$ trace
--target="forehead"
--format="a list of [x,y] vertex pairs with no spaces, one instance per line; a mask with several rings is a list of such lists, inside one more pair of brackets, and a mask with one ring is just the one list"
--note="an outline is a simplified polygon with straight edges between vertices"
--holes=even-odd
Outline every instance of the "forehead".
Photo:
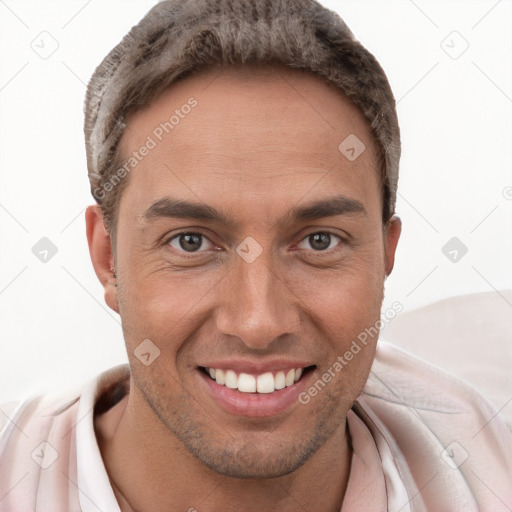
[[[358,200],[375,202],[375,195],[380,196],[376,145],[367,121],[355,105],[340,91],[317,75],[280,65],[268,64],[217,66],[197,72],[174,84],[149,105],[130,118],[120,144],[121,152],[125,160],[149,143],[152,147],[130,172],[130,184],[123,196],[135,193],[141,207],[167,191],[206,198],[226,204],[242,200],[257,203],[284,201],[288,193],[292,202],[308,190],[321,194],[339,187],[356,195]],[[353,146],[357,152],[365,148],[355,160],[347,157],[346,146]]]

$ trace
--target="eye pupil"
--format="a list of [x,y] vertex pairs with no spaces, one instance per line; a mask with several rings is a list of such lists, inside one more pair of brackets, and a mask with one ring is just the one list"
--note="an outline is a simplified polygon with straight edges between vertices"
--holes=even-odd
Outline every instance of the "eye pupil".
[[184,234],[179,237],[179,242],[182,249],[187,250],[195,251],[201,247],[201,235],[195,234]]
[[309,236],[310,241],[311,245],[314,249],[320,250],[324,250],[329,247],[331,241],[331,237],[329,233],[316,233]]

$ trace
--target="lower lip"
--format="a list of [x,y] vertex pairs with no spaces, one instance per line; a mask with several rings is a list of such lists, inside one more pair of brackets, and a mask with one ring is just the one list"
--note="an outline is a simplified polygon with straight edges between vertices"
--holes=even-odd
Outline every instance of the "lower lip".
[[269,393],[244,393],[219,384],[208,376],[203,371],[198,370],[199,375],[211,395],[223,409],[232,414],[249,417],[257,418],[274,416],[285,411],[295,403],[298,403],[298,398],[300,394],[307,386],[307,382],[314,372],[309,370],[300,380],[288,387]]

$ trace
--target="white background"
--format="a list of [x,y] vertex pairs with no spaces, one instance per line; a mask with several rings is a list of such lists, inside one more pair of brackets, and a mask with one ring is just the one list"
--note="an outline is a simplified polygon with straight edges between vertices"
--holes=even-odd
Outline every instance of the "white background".
[[[105,55],[155,2],[139,0],[38,1],[0,0],[0,291],[0,402],[51,389],[69,389],[106,368],[127,360],[118,317],[104,305],[102,289],[90,263],[85,234],[84,209],[91,203],[84,150],[82,108],[87,81]],[[359,40],[374,54],[386,71],[397,100],[403,148],[397,210],[404,224],[394,272],[386,284],[385,308],[399,300],[406,311],[446,297],[476,292],[512,289],[512,199],[512,159],[512,3],[508,0],[496,1],[324,0],[323,4],[338,11]],[[442,253],[441,248],[455,235],[469,248],[467,254],[455,264]],[[31,249],[42,237],[49,237],[59,252],[46,263],[38,261]],[[34,50],[43,38],[47,49],[59,45],[52,55],[43,60]],[[465,47],[464,39],[470,45],[459,58],[452,58]]]

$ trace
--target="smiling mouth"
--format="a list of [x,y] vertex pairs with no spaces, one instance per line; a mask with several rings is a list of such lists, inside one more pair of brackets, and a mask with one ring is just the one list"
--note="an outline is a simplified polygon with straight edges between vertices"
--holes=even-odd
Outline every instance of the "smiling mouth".
[[199,367],[201,371],[207,375],[219,385],[244,393],[269,394],[291,386],[300,380],[317,366],[315,364],[307,367],[271,372],[267,372],[255,375],[246,373],[237,373],[233,370],[227,370],[204,367]]

